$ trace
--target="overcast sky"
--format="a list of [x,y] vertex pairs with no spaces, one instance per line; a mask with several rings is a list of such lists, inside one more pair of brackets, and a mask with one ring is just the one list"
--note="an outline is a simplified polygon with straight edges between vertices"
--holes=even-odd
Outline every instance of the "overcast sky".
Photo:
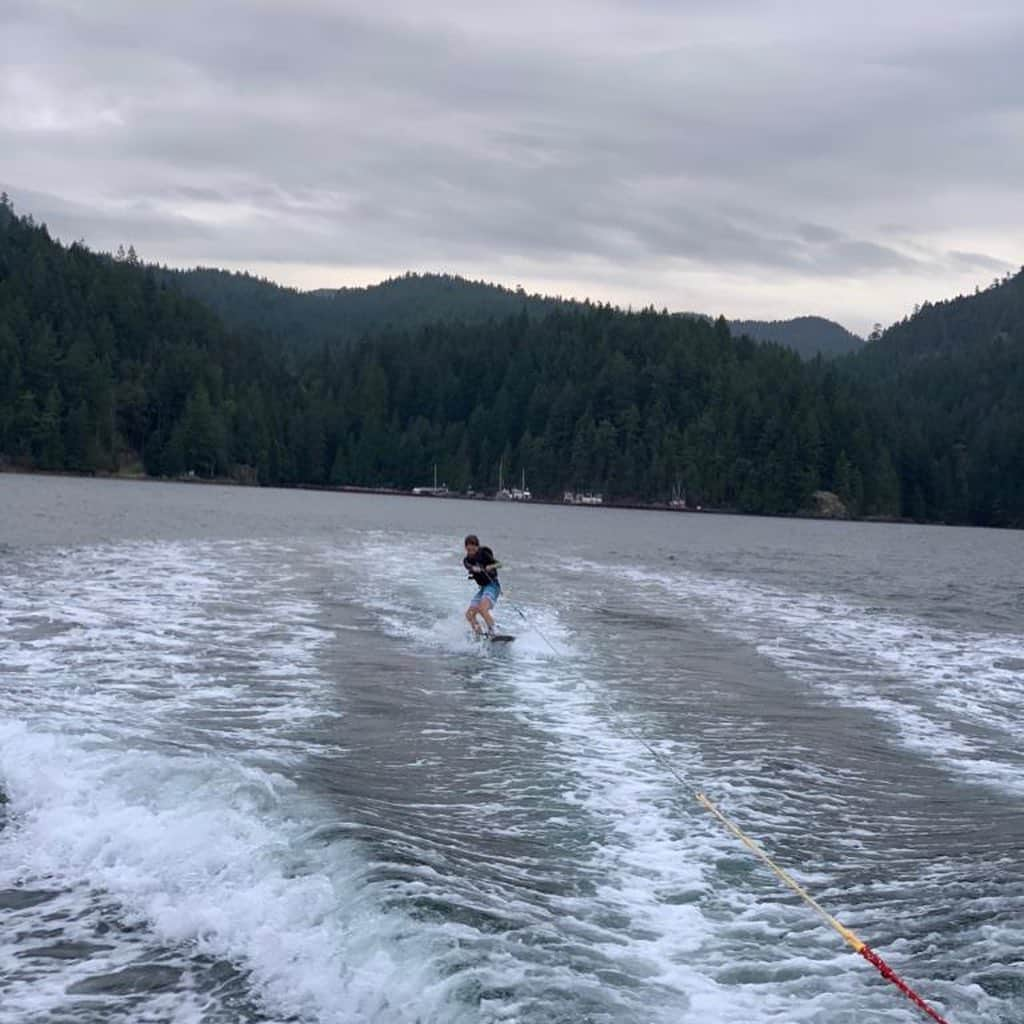
[[1024,8],[1022,0],[923,0],[770,2],[750,0],[527,0],[493,5],[481,0],[406,0],[354,3],[343,0],[0,0],[0,186],[59,237],[107,249],[132,242],[147,261],[241,267],[302,288],[366,283],[409,270],[454,272],[536,290],[617,302],[767,319],[810,313],[830,316],[860,332],[901,317],[918,302],[971,290],[1024,263]]

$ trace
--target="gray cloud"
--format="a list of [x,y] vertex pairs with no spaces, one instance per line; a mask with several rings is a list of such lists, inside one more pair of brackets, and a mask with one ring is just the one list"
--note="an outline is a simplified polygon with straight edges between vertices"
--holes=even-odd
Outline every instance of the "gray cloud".
[[[126,0],[8,0],[0,11],[0,31],[10,52],[0,76],[0,176],[20,207],[49,222],[57,233],[107,247],[132,240],[147,257],[177,262],[291,264],[298,282],[304,266],[337,266],[339,284],[356,268],[460,268],[475,275],[570,281],[602,298],[676,305],[682,292],[691,306],[757,316],[768,295],[774,309],[830,312],[856,324],[897,317],[927,290],[935,297],[965,288],[974,276],[1019,262],[1024,152],[1018,143],[1024,111],[1024,9],[996,0],[973,12],[948,2],[858,5],[809,13],[804,3],[716,2],[527,2],[500,13],[469,2],[428,5],[398,0],[381,13],[368,4],[259,0],[143,6]],[[854,295],[870,295],[875,307],[859,311]]]
[[971,271],[982,271],[994,273],[1001,275],[1019,269],[1001,260],[995,260],[983,254],[968,252],[954,251],[948,253],[949,259],[954,266],[961,267]]

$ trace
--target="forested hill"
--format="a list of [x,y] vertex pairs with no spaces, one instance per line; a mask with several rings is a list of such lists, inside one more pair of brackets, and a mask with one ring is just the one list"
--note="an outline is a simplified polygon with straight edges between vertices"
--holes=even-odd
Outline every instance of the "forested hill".
[[482,324],[441,323],[383,336],[347,349],[322,348],[304,357],[265,348],[256,338],[227,330],[215,314],[180,291],[154,269],[57,244],[40,228],[4,209],[0,236],[0,450],[9,461],[28,466],[110,471],[137,455],[151,474],[235,475],[264,482],[409,486],[427,481],[433,462],[452,488],[494,487],[501,458],[511,474],[524,470],[535,494],[556,496],[566,487],[603,490],[608,498],[663,499],[682,491],[693,501],[756,511],[797,512],[818,486],[838,486],[862,511],[898,512],[892,480],[877,469],[890,465],[882,440],[870,434],[871,420],[841,380],[781,349],[731,338],[726,324],[647,313],[627,314],[605,307],[559,307],[540,320],[520,313]]
[[[260,482],[409,487],[429,481],[433,463],[452,489],[495,487],[500,461],[514,478],[523,470],[535,495],[556,497],[566,488],[601,490],[610,499],[662,501],[679,493],[702,505],[787,514],[806,509],[818,488],[836,491],[855,515],[903,515],[957,522],[1024,525],[1022,347],[1018,280],[976,298],[926,309],[860,354],[837,362],[807,361],[782,348],[732,336],[726,321],[564,304],[535,319],[524,311],[480,323],[440,322],[389,331],[355,346],[283,347],[262,331],[234,329],[155,269],[59,243],[0,203],[0,462],[38,468],[114,471],[140,462],[151,475],[227,476]],[[900,332],[914,335],[904,354]]]
[[830,357],[840,356],[860,350],[864,344],[863,339],[832,320],[815,316],[805,316],[781,321],[730,321],[730,327],[735,335],[746,335],[757,340],[769,341],[790,347],[807,360],[819,355]]
[[542,316],[565,303],[563,299],[538,295],[451,275],[410,273],[367,287],[299,291],[247,274],[207,268],[183,271],[161,270],[178,284],[183,291],[214,309],[231,328],[264,331],[289,347],[309,352],[324,345],[344,346],[371,334],[389,330],[406,330],[441,321],[477,323],[526,311],[532,317]]
[[[29,218],[16,217],[5,194],[0,201],[0,460],[33,468],[112,471],[142,459],[149,472],[174,474],[190,469],[209,474],[226,467],[230,432],[231,457],[247,461],[252,455],[254,418],[277,415],[280,408],[266,405],[278,385],[287,403],[289,380],[281,375],[282,360],[276,353],[266,359],[258,346],[226,331],[217,315],[131,260],[120,261],[93,253],[80,244],[62,247]],[[269,454],[279,450],[266,441]]]
[[[451,275],[410,273],[363,288],[321,289],[307,293],[248,274],[207,268],[180,271],[161,268],[182,290],[215,310],[229,327],[263,330],[287,346],[310,352],[324,344],[343,346],[387,330],[407,330],[442,321],[460,321],[470,325],[517,314],[525,309],[530,317],[539,317],[574,301],[545,296]],[[731,321],[732,333],[784,345],[808,359],[820,354],[830,357],[849,353],[863,346],[863,340],[836,323],[821,317],[803,317],[782,321]]]
[[893,326],[849,363],[849,373],[879,396],[886,396],[891,433],[899,437],[907,512],[911,514],[964,522],[1024,525],[1024,269],[1014,277],[1008,277],[977,294],[937,303],[925,303],[914,316]]
[[992,344],[1014,350],[1024,344],[1024,267],[1015,275],[1008,275],[972,295],[934,303],[926,302],[915,311],[914,315],[895,324],[886,331],[880,340],[869,347],[873,354],[868,362],[874,367],[884,365],[902,368],[914,362],[942,357],[962,357],[985,352]]

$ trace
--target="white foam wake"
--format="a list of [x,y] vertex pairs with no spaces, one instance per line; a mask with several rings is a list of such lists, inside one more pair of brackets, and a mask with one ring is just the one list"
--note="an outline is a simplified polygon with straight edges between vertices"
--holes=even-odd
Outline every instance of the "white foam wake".
[[691,573],[655,574],[620,569],[620,574],[642,590],[659,589],[685,599],[688,613],[698,616],[711,628],[741,638],[784,669],[842,703],[875,711],[883,725],[894,730],[906,747],[934,758],[961,776],[1024,794],[1024,757],[1015,755],[1024,703],[1024,638],[1010,634],[953,631],[823,594],[786,592],[741,580],[710,578]]
[[[354,572],[362,561],[386,567],[390,558],[404,570],[367,579],[360,596],[392,635],[456,660],[482,656],[479,672],[508,695],[508,706],[527,726],[551,736],[565,765],[558,795],[565,807],[582,813],[600,837],[588,851],[586,871],[596,881],[593,893],[553,900],[553,925],[563,936],[601,952],[601,966],[592,968],[617,995],[625,1019],[738,1022],[778,1019],[807,1022],[821,1020],[820,992],[834,989],[833,1001],[855,993],[859,1006],[879,1009],[877,1020],[901,1020],[902,1014],[886,1015],[887,996],[876,1000],[862,971],[800,908],[779,900],[769,878],[755,883],[763,902],[718,877],[720,864],[740,862],[739,874],[746,879],[750,866],[662,765],[653,759],[638,737],[649,739],[684,778],[705,776],[696,747],[681,740],[650,739],[647,724],[609,698],[586,652],[578,648],[559,608],[533,601],[523,611],[517,642],[489,659],[468,639],[466,623],[450,608],[463,606],[468,595],[448,566],[451,556],[443,543],[416,542],[415,555],[399,538],[383,537],[368,549],[348,553]],[[516,622],[515,600],[505,597],[502,615]],[[757,798],[733,785],[728,794],[737,801]],[[574,983],[582,996],[589,981],[583,971]]]
[[[318,674],[315,651],[330,635],[315,622],[315,610],[290,580],[302,575],[301,552],[275,562],[261,545],[136,544],[41,556],[6,595],[0,629],[0,783],[9,800],[9,822],[0,834],[0,886],[59,890],[69,930],[97,898],[110,899],[156,943],[178,950],[186,967],[198,953],[231,961],[247,974],[253,995],[276,1017],[322,1022],[408,1020],[414,1011],[424,1020],[452,1020],[448,989],[433,967],[448,941],[427,929],[413,929],[404,913],[375,906],[362,878],[368,865],[351,841],[310,839],[331,812],[302,795],[286,771],[318,742],[308,725],[339,713],[324,701],[332,690]],[[76,978],[124,964],[128,948],[111,931],[101,952],[86,961],[52,962],[53,970],[5,990],[5,1001],[31,1020],[67,1008],[67,988]],[[179,992],[148,1006],[153,1019],[200,1020],[210,1008],[208,997]],[[17,978],[27,951],[15,941],[0,946],[9,977]],[[45,924],[45,906],[35,918],[27,910],[19,920]]]

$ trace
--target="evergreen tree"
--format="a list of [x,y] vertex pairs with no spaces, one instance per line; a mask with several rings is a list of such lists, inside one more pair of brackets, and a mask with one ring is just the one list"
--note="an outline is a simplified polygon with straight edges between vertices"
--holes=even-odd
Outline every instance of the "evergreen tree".
[[60,392],[55,384],[50,389],[46,402],[39,420],[37,440],[38,461],[41,468],[49,470],[61,469],[64,465],[64,453],[61,424],[61,403]]
[[176,451],[180,448],[182,468],[203,477],[212,477],[226,468],[224,430],[221,420],[211,403],[208,391],[204,383],[200,381],[187,400],[183,415],[174,431]]

